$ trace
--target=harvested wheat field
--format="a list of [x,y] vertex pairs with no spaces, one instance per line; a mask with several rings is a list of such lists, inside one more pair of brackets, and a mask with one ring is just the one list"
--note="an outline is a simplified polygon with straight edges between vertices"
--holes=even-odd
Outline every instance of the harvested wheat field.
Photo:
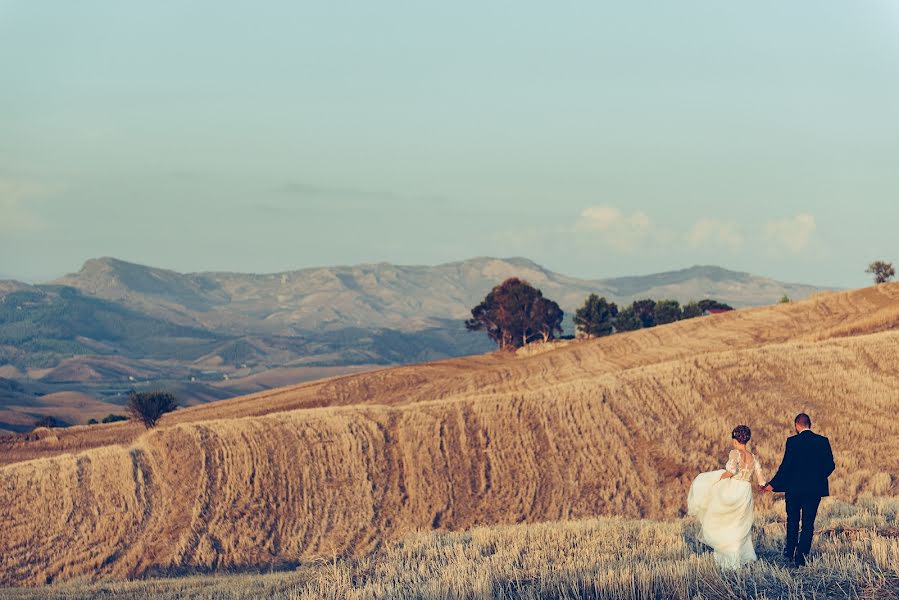
[[[50,431],[0,440],[0,585],[38,585],[69,580],[89,581],[213,570],[276,569],[336,556],[358,560],[421,529],[464,530],[472,527],[576,519],[605,515],[666,520],[682,516],[687,488],[695,473],[722,465],[734,424],[750,424],[756,452],[769,474],[780,458],[793,416],[801,410],[811,413],[815,429],[830,437],[838,466],[830,490],[842,502],[899,494],[899,307],[899,283],[817,297],[798,303],[743,310],[565,346],[531,355],[488,355],[377,371],[294,386],[177,411],[148,433],[128,423]],[[681,574],[708,560],[684,554],[671,567]],[[652,535],[677,536],[682,524],[659,524]],[[890,545],[886,555],[895,573],[896,549]],[[449,536],[428,543],[453,545],[458,538]],[[594,525],[557,526],[562,540],[568,527],[599,527]],[[895,522],[895,504],[885,501],[886,510]],[[873,537],[858,544],[884,544]]]
[[680,520],[662,522],[602,518],[477,528],[455,533],[417,532],[360,557],[336,557],[309,562],[288,573],[198,576],[89,584],[72,583],[46,588],[22,588],[3,590],[12,599],[80,600],[125,597],[140,599],[191,599],[378,600],[466,598],[544,599],[713,598],[834,598],[899,599],[899,499],[871,497],[854,505],[826,499],[819,514],[816,558],[802,571],[787,568],[780,556],[784,538],[783,507],[756,512],[754,542],[761,560],[738,572],[723,572],[698,540],[696,522]]

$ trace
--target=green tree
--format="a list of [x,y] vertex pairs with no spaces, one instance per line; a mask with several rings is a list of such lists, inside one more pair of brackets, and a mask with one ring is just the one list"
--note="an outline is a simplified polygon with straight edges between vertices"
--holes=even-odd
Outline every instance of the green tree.
[[874,275],[875,283],[878,284],[889,282],[895,275],[895,270],[892,263],[878,260],[869,265],[865,272]]
[[613,302],[608,302],[605,297],[600,297],[595,294],[590,294],[582,307],[576,310],[574,321],[576,328],[586,335],[597,337],[609,335],[614,332],[614,320],[618,313],[618,306]]
[[557,303],[543,297],[541,291],[533,287],[526,281],[514,277],[506,280],[492,289],[481,303],[471,310],[472,317],[465,322],[466,328],[471,331],[485,331],[500,349],[513,349],[523,346],[533,339],[539,337],[548,340],[562,333],[561,324],[564,314]]
[[682,310],[681,319],[689,319],[697,317],[702,316],[704,311],[700,308],[699,304],[695,301],[691,301],[683,306]]
[[635,312],[632,305],[620,310],[614,321],[615,331],[622,332],[637,330],[642,328],[642,322]]
[[177,407],[177,400],[173,394],[166,392],[142,392],[130,391],[127,403],[128,409],[133,418],[142,422],[147,429],[154,427],[156,425],[163,414],[174,411]]
[[564,318],[564,312],[556,302],[541,296],[532,304],[531,311],[531,320],[532,326],[543,339],[544,343],[561,336],[563,332],[561,324]]
[[655,326],[655,301],[651,299],[636,300],[632,306],[635,314],[640,321],[643,328],[646,328]]
[[785,294],[780,298],[779,303],[780,303],[784,304],[792,302],[788,295]]
[[654,320],[657,325],[672,323],[681,319],[682,312],[679,302],[675,300],[661,300],[656,303],[654,311]]

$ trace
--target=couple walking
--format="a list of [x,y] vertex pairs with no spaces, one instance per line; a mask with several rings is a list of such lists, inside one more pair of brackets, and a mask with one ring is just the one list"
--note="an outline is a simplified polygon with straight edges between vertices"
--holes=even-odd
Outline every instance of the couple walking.
[[785,492],[787,520],[784,554],[786,559],[800,566],[804,565],[811,546],[815,519],[821,498],[829,495],[828,478],[835,468],[832,452],[828,439],[811,431],[811,420],[807,414],[801,412],[794,420],[796,435],[788,438],[784,455],[780,467],[774,476],[766,482],[757,459],[746,447],[751,437],[750,428],[742,424],[732,431],[733,448],[724,469],[699,474],[691,485],[688,496],[688,514],[697,517],[701,525],[700,539],[713,549],[716,562],[724,568],[735,569],[756,559],[751,533],[753,521],[753,486],[751,480],[755,478],[760,492]]

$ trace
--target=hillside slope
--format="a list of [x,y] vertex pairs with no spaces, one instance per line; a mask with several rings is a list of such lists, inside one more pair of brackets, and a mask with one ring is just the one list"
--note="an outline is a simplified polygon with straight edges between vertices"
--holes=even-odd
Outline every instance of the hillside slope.
[[570,345],[530,357],[486,355],[348,376],[195,407],[166,416],[157,430],[144,434],[130,423],[46,433],[31,442],[18,438],[0,444],[0,515],[0,582],[34,584],[73,577],[133,576],[164,568],[210,569],[286,563],[323,556],[360,553],[419,528],[459,529],[479,524],[529,522],[606,514],[667,519],[681,514],[688,482],[697,471],[716,467],[725,458],[730,428],[743,421],[753,427],[757,455],[768,470],[776,466],[794,413],[806,409],[834,445],[838,467],[832,493],[850,501],[862,494],[895,495],[899,486],[899,426],[894,419],[899,379],[899,284],[823,296],[788,305],[747,310]]

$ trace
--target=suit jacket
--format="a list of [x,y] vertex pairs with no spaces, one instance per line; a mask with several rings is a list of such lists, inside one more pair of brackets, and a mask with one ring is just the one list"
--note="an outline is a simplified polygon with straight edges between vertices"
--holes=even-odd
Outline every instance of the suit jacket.
[[787,439],[784,456],[778,471],[768,482],[774,491],[805,496],[823,497],[829,495],[828,477],[836,469],[831,447],[828,439],[809,430],[805,430]]

